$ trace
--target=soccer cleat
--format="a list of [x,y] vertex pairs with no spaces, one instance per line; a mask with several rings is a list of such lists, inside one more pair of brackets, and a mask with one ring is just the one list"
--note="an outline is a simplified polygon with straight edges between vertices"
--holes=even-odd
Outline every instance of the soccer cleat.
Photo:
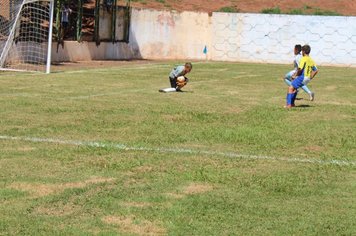
[[314,92],[312,92],[309,94],[310,100],[310,101],[314,101],[315,96]]

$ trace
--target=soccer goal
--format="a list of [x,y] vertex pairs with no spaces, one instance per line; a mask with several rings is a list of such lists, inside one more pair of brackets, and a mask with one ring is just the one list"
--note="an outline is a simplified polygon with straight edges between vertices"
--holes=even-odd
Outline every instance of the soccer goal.
[[54,0],[0,0],[0,70],[33,71],[37,71],[50,73],[51,57],[53,19],[53,5]]

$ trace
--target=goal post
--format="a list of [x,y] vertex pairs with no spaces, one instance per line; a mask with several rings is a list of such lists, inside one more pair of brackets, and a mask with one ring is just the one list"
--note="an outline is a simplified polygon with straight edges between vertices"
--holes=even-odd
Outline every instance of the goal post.
[[32,71],[36,71],[50,73],[52,40],[53,18],[53,10],[54,0],[0,0],[0,70]]

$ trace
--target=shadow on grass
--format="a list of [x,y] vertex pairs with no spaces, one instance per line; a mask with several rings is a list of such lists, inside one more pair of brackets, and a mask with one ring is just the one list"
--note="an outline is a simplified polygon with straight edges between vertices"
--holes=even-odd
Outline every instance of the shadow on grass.
[[314,107],[306,104],[302,104],[302,105],[295,106],[298,108],[307,108]]

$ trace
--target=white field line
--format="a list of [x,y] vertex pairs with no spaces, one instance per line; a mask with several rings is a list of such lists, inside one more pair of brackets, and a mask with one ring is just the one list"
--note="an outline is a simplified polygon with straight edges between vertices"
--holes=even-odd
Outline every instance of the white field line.
[[173,148],[154,148],[134,146],[128,146],[124,144],[116,143],[107,143],[90,141],[70,140],[65,140],[53,138],[24,137],[18,137],[12,136],[0,135],[0,140],[8,140],[25,141],[39,143],[48,143],[80,146],[100,148],[111,148],[119,150],[136,151],[167,153],[181,154],[200,155],[219,156],[229,158],[237,158],[255,160],[263,160],[278,161],[300,163],[323,164],[327,165],[350,166],[356,166],[356,161],[340,160],[337,159],[327,160],[310,159],[293,157],[288,158],[286,157],[276,157],[260,155],[250,155],[242,154],[231,152],[224,152],[210,151],[189,149]]

